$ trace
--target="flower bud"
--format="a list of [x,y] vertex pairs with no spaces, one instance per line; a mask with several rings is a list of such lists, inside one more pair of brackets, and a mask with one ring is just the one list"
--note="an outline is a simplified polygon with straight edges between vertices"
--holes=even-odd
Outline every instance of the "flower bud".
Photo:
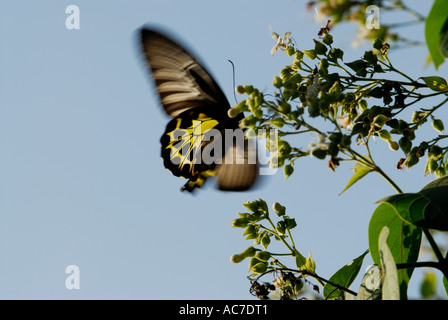
[[399,148],[399,147],[398,143],[392,140],[390,140],[388,144],[389,144],[389,148],[393,151],[397,151]]
[[323,42],[328,45],[331,45],[333,42],[333,38],[331,34],[327,33],[326,33],[323,38]]
[[263,112],[261,108],[260,107],[256,108],[253,112],[253,114],[257,119],[261,119],[263,116]]
[[316,57],[317,56],[315,50],[304,50],[303,52],[306,57],[311,60],[314,60]]
[[284,172],[285,180],[289,178],[289,176],[291,176],[294,171],[294,167],[291,165],[289,164],[284,166]]
[[390,135],[389,131],[383,129],[378,132],[379,137],[383,140],[387,142],[391,141],[392,139],[391,135]]
[[295,54],[295,48],[292,46],[287,46],[286,51],[285,49],[285,53],[289,56],[291,56]]
[[231,226],[233,227],[242,228],[246,228],[249,222],[248,219],[244,218],[238,218],[233,220],[232,219]]
[[279,203],[277,202],[276,201],[273,205],[273,209],[277,214],[279,216],[283,216],[285,214],[286,208]]
[[256,264],[249,270],[255,274],[261,274],[267,271],[268,264],[265,262],[260,262]]
[[235,117],[240,113],[245,110],[246,107],[247,109],[246,100],[242,100],[237,104],[235,106],[228,110],[228,115],[230,118],[234,118]]
[[410,154],[403,163],[405,167],[409,169],[410,168],[415,165],[419,162],[419,158],[414,154]]
[[240,85],[241,86],[237,86],[235,89],[236,93],[240,94],[244,94],[245,92],[245,91],[244,87]]
[[237,254],[235,254],[230,257],[230,262],[233,263],[238,263],[244,260],[244,258]]
[[265,251],[260,251],[255,254],[255,258],[259,259],[261,261],[266,261],[264,262],[268,261],[271,256],[269,252]]
[[277,88],[280,88],[281,87],[283,83],[281,78],[277,76],[275,76],[273,81],[273,85]]
[[281,113],[286,114],[290,112],[291,110],[291,105],[289,103],[281,101],[279,101],[279,105],[278,108]]
[[244,90],[246,94],[250,94],[254,91],[254,87],[251,85],[243,85]]
[[285,122],[283,118],[279,117],[279,118],[274,119],[268,122],[275,127],[280,128],[282,128],[284,126]]
[[249,247],[239,254],[239,255],[244,258],[243,259],[248,257],[252,257],[255,256],[255,255],[257,251],[254,247],[251,246]]
[[368,108],[368,104],[366,100],[361,100],[358,102],[358,106],[359,108],[362,112],[364,111]]

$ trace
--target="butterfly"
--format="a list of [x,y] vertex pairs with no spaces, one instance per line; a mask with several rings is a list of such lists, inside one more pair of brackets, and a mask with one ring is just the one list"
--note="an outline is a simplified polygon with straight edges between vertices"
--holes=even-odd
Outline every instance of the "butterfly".
[[241,191],[250,189],[256,182],[258,174],[258,167],[254,150],[244,137],[244,133],[239,127],[239,123],[244,117],[242,113],[233,118],[229,117],[228,112],[230,105],[224,94],[214,79],[200,62],[182,46],[171,38],[157,30],[143,27],[140,31],[141,48],[146,62],[149,67],[162,107],[166,114],[171,117],[161,138],[161,154],[164,165],[174,175],[188,179],[181,191],[193,192],[196,188],[200,188],[210,176],[216,176],[219,189],[225,191]]

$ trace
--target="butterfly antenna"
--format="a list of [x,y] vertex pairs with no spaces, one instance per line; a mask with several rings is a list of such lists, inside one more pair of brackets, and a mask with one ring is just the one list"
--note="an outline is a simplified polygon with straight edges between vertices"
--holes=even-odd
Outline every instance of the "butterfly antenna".
[[235,80],[235,69],[234,64],[231,60],[227,60],[231,63],[232,67],[233,75],[233,86],[234,90],[233,91],[235,102],[236,103],[238,103],[236,96],[235,89],[236,85]]

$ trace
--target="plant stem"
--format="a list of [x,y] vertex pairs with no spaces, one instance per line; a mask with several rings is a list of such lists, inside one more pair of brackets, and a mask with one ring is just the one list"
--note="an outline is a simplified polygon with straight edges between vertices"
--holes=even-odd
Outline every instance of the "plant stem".
[[[283,236],[278,233],[279,232],[274,232],[271,230],[270,230],[272,233],[278,237],[291,252],[294,256],[295,254],[295,250],[284,240]],[[270,218],[267,215],[266,220],[268,221],[274,231],[276,229]],[[270,229],[268,229],[264,227],[264,228],[268,230]]]
[[374,171],[375,171],[381,175],[397,192],[398,193],[403,193],[403,192],[395,182],[385,173],[384,172],[380,167],[376,166],[374,169]]

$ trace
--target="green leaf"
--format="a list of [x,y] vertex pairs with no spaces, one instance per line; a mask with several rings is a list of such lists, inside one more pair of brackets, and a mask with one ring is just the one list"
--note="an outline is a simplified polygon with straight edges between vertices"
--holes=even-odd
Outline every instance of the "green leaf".
[[309,256],[306,260],[304,267],[307,271],[313,274],[315,274],[316,265],[314,260],[313,259],[311,255],[311,252],[309,252]]
[[443,48],[444,53],[445,49],[446,30],[443,29],[448,18],[448,6],[446,6],[446,0],[435,0],[428,16],[425,23],[425,36],[428,49],[432,60],[437,69],[444,61],[444,55],[442,52],[441,45]]
[[[420,248],[422,229],[407,222],[400,218],[395,207],[389,203],[385,202],[380,204],[376,209],[373,214],[369,224],[369,247],[373,262],[379,266],[381,263],[378,242],[380,233],[383,227],[387,226],[390,233],[387,242],[396,263],[413,263],[417,261]],[[398,277],[401,299],[407,299],[407,287],[414,268],[398,269]]]
[[306,264],[307,260],[298,250],[295,250],[296,265],[299,269]]
[[353,185],[355,183],[361,179],[365,176],[370,172],[372,171],[370,168],[361,164],[357,163],[353,169],[355,172],[353,176],[350,179],[346,186],[339,194],[340,195]]
[[417,193],[408,193],[398,194],[381,199],[376,203],[387,203],[391,205],[400,218],[407,222],[423,228],[434,229],[444,231],[448,231],[448,197],[445,196],[448,194],[448,176],[444,176],[429,183]]
[[[351,265],[345,265],[340,269],[328,280],[333,283],[341,286],[345,288],[349,288],[349,287],[357,276],[362,265],[363,260],[368,251],[367,251],[352,261]],[[327,283],[324,287],[323,294],[325,299],[335,299],[344,295],[344,292],[335,288],[332,284]]]
[[445,58],[448,57],[448,20],[446,20],[444,25],[442,28],[440,35],[440,39],[439,43],[440,49],[442,54]]
[[421,77],[421,79],[425,82],[428,87],[434,91],[444,91],[448,89],[448,85],[447,81],[443,78],[438,76],[429,76],[425,77]]
[[356,297],[356,300],[381,300],[381,286],[382,272],[380,267],[376,265],[370,265],[367,269],[362,281],[360,288]]
[[388,227],[383,227],[379,235],[378,244],[380,255],[381,264],[383,273],[382,296],[382,300],[399,300],[400,296],[399,283],[397,269],[395,263],[394,258],[389,248],[387,241],[390,233]]

